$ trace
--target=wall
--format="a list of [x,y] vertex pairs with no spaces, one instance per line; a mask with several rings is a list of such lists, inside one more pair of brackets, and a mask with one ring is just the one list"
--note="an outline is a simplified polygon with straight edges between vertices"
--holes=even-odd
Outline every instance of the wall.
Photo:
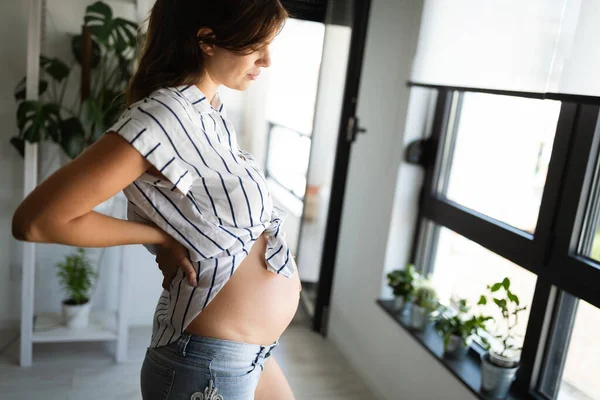
[[4,20],[0,27],[0,59],[2,60],[0,78],[0,118],[3,128],[0,134],[0,179],[3,183],[0,187],[0,328],[9,325],[13,325],[18,320],[20,287],[15,285],[19,282],[11,279],[21,261],[21,253],[15,245],[11,232],[11,225],[12,215],[22,198],[23,188],[23,162],[21,157],[9,142],[10,138],[18,133],[16,122],[16,104],[12,94],[16,85],[23,76],[26,66],[26,47],[28,2],[0,1],[0,14]]
[[337,257],[328,331],[329,338],[340,348],[353,366],[364,378],[377,398],[391,400],[470,399],[475,398],[406,332],[386,315],[374,302],[382,293],[384,275],[387,271],[404,265],[408,258],[415,222],[417,198],[422,180],[422,171],[402,162],[405,145],[424,134],[427,107],[430,102],[426,93],[414,90],[409,100],[409,91],[405,83],[409,76],[418,36],[422,2],[414,0],[373,0],[357,113],[368,133],[360,136],[352,149]]

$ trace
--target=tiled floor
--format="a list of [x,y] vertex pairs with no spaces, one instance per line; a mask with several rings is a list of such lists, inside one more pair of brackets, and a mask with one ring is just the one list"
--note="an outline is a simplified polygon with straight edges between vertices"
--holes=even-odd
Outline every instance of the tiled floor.
[[[130,343],[127,364],[115,364],[109,349],[102,343],[34,344],[33,367],[21,369],[18,365],[19,342],[17,331],[0,331],[0,399],[5,400],[124,400],[141,399],[139,388],[139,371],[150,335],[150,328],[130,328]],[[369,400],[374,399],[359,376],[353,371],[340,353],[326,340],[308,329],[298,318],[290,326],[281,339],[281,344],[275,355],[288,378],[298,400]]]

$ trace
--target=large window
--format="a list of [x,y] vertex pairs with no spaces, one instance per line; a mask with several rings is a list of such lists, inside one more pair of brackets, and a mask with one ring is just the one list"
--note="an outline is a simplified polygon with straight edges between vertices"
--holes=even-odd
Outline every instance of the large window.
[[[600,289],[600,122],[600,99],[573,96],[544,99],[533,94],[503,92],[498,94],[438,87],[430,140],[432,158],[427,158],[425,181],[420,201],[419,224],[411,261],[425,274],[430,274],[442,302],[449,304],[451,299],[466,298],[472,305],[490,284],[507,277],[512,281],[511,288],[528,308],[521,316],[516,330],[523,336],[521,364],[513,389],[537,399],[580,400],[600,400]],[[483,311],[493,316],[496,310],[491,307]]]

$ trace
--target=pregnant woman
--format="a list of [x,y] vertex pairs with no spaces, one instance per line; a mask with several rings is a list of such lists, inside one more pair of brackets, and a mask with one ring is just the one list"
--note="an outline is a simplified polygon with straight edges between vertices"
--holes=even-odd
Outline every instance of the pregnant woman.
[[[127,107],[116,124],[86,151],[39,185],[22,203],[13,216],[13,235],[19,240],[90,247],[144,244],[155,256],[164,277],[162,291],[155,310],[151,340],[140,372],[143,399],[240,400],[257,399],[286,400],[295,398],[272,353],[298,306],[300,286],[296,266],[281,228],[285,214],[274,206],[263,174],[252,155],[239,148],[234,129],[216,90],[221,86],[243,91],[271,64],[269,48],[288,16],[278,0],[158,0],[152,8],[144,50],[127,92]],[[120,220],[94,212],[93,208],[123,190],[128,200],[128,220]]]

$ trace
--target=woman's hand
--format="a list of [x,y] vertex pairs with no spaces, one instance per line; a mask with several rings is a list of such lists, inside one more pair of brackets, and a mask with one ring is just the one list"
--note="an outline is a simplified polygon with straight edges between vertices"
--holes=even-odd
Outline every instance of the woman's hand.
[[164,244],[158,247],[156,257],[155,259],[159,266],[164,278],[163,279],[162,286],[165,290],[169,290],[172,281],[176,275],[178,268],[181,268],[184,272],[191,286],[196,286],[196,273],[188,254],[188,250],[182,245],[170,236],[169,235]]

